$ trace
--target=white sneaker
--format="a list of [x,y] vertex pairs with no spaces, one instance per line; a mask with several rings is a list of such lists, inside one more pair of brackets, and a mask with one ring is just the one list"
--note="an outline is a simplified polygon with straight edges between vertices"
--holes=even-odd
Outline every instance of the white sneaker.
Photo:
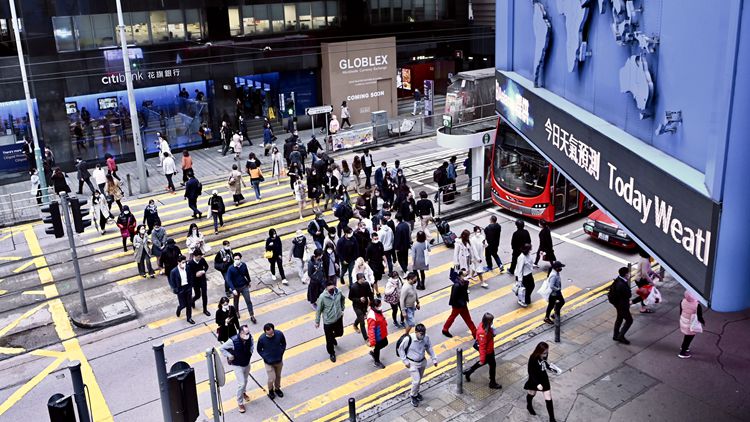
[[288,285],[289,284],[287,280],[286,279],[282,279],[281,283],[284,285]]
[[518,300],[517,302],[521,307],[525,307],[524,308],[528,306],[526,303],[520,300]]
[[489,287],[488,283],[485,282],[481,284],[482,289],[483,288],[487,288]]
[[271,279],[274,281],[278,280],[276,279],[278,278],[274,275],[271,275]]

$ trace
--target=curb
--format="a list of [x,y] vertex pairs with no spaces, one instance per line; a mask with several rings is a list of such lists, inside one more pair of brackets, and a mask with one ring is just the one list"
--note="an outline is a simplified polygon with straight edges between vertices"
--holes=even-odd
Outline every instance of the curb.
[[[126,298],[114,304],[120,304],[127,309],[117,312],[116,316],[107,317],[102,307],[98,307],[94,310],[90,310],[87,315],[82,314],[79,309],[71,310],[70,315],[71,322],[79,328],[90,329],[99,329],[120,324],[137,318],[137,313],[134,306],[129,299]],[[111,304],[107,306],[115,305]]]

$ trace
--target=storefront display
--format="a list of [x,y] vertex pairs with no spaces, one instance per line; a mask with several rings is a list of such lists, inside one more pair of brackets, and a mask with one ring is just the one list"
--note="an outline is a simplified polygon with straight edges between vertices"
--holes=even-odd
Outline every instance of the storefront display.
[[336,151],[342,149],[347,149],[359,146],[364,144],[373,142],[373,128],[370,126],[364,128],[342,131],[332,136],[333,140],[333,150]]

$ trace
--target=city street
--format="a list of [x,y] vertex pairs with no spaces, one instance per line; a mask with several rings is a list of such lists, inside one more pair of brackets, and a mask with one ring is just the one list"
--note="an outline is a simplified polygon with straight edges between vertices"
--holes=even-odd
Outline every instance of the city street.
[[[8,352],[0,365],[3,376],[1,412],[8,417],[43,416],[44,408],[27,404],[43,401],[54,393],[71,390],[65,363],[73,356],[91,366],[91,376],[88,380],[95,420],[106,420],[109,414],[117,420],[142,420],[161,411],[151,344],[164,342],[168,364],[183,360],[196,368],[201,413],[208,418],[211,406],[204,353],[207,348],[217,345],[213,317],[195,316],[195,327],[174,316],[175,299],[163,276],[148,280],[138,276],[130,253],[122,253],[118,233],[99,236],[91,228],[81,236],[79,253],[89,300],[117,293],[133,300],[139,319],[92,333],[71,327],[61,303],[73,307],[78,299],[69,266],[58,263],[65,254],[63,243],[41,234],[42,226],[19,228],[15,256],[34,256],[32,260],[19,259],[4,265],[2,286],[10,291],[0,298],[3,315],[3,350]],[[324,417],[339,418],[350,396],[366,402],[368,397],[386,394],[409,376],[395,354],[395,344],[401,331],[389,323],[389,346],[382,352],[386,369],[373,368],[367,347],[351,327],[354,317],[349,304],[345,314],[345,335],[339,342],[337,363],[328,361],[321,330],[314,329],[314,312],[305,299],[306,286],[293,274],[287,287],[272,281],[258,244],[271,226],[279,230],[286,253],[293,231],[307,226],[297,218],[287,183],[264,182],[264,200],[231,207],[220,235],[206,234],[209,244],[217,248],[223,239],[231,240],[233,249],[244,253],[254,281],[253,299],[259,324],[251,326],[254,338],[261,334],[262,323],[271,322],[284,332],[288,343],[282,384],[286,395],[271,402],[262,389],[265,384],[265,372],[257,354],[253,358],[251,398],[248,408],[256,420],[307,420]],[[634,255],[594,242],[582,231],[582,217],[575,217],[553,226],[556,257],[567,264],[563,276],[567,306],[583,306],[604,292],[602,288],[616,273],[617,268],[635,259]],[[449,362],[457,346],[470,347],[470,336],[463,322],[456,321],[452,340],[441,336],[440,329],[448,314],[449,270],[452,265],[452,250],[438,243],[432,249],[426,291],[422,292],[419,318],[427,327],[441,362]],[[520,310],[511,291],[512,277],[494,271],[485,275],[491,288],[481,289],[477,280],[472,281],[470,310],[476,322],[486,310],[496,315],[495,328],[508,333],[508,341],[540,321],[546,302],[534,294],[534,305]],[[413,189],[434,192],[430,171],[445,158],[461,151],[442,151],[428,138],[372,152],[378,161],[400,159]],[[515,217],[494,207],[451,221],[452,230],[457,233],[474,225],[487,226],[490,215],[497,215],[503,228],[500,255],[505,263],[510,259],[510,237]],[[155,194],[164,225],[182,246],[190,211],[185,207],[181,195]],[[235,377],[227,364],[227,385],[221,389],[227,420],[242,420],[233,397]],[[213,313],[223,289],[219,274],[211,268],[209,272],[209,308]],[[127,200],[139,218],[146,199]],[[222,181],[204,184],[204,198],[215,186],[222,190]],[[545,265],[534,276],[538,283],[545,279]],[[38,257],[40,245],[45,250],[61,250]],[[533,243],[537,243],[535,226],[530,224]],[[440,366],[428,373],[438,374],[447,370]],[[209,227],[210,221],[203,220],[198,227]],[[243,321],[248,315],[242,306]]]

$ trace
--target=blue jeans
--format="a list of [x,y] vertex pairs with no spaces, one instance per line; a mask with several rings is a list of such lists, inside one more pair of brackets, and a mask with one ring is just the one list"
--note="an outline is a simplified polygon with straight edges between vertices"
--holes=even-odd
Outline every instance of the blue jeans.
[[213,220],[213,224],[215,231],[218,231],[219,224],[223,225],[223,216],[219,214],[215,213],[212,213]]
[[253,189],[254,190],[256,199],[260,199],[261,198],[260,187],[260,180],[253,180],[251,182]]

